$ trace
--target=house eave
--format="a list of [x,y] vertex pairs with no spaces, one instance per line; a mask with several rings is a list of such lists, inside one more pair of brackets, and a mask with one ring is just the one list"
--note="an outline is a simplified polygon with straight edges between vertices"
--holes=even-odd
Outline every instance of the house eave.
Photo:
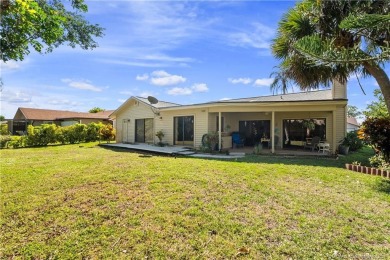
[[272,107],[276,107],[299,106],[310,106],[333,105],[346,105],[348,100],[346,99],[333,99],[329,100],[321,100],[287,101],[265,101],[243,102],[225,102],[221,101],[213,103],[207,103],[197,104],[185,105],[174,107],[170,107],[160,108],[161,111],[170,111],[192,109],[212,108],[225,107],[248,107],[252,106],[257,107],[266,107],[272,109]]

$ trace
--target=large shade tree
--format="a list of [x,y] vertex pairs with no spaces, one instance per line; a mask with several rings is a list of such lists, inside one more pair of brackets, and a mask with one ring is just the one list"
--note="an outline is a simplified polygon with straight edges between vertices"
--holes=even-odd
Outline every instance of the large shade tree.
[[72,47],[80,46],[83,49],[91,49],[98,46],[94,38],[103,36],[103,30],[99,25],[91,24],[81,15],[88,10],[87,6],[83,0],[71,0],[67,1],[55,0],[1,0],[0,4],[1,12],[0,39],[0,59],[4,61],[13,60],[23,60],[25,56],[29,54],[31,49],[41,53],[51,52],[55,48],[61,45],[67,44]]
[[[317,89],[323,86],[328,86],[335,79],[345,84],[350,74],[357,74],[363,76],[373,76],[379,85],[389,111],[390,111],[390,81],[384,69],[384,64],[390,60],[390,31],[390,18],[389,14],[390,0],[377,1],[323,0],[303,0],[287,13],[279,23],[278,34],[272,45],[272,50],[275,56],[281,60],[279,75],[296,83],[302,90]],[[286,80],[281,80],[278,76],[272,86],[274,90],[280,88],[283,92],[287,87]]]

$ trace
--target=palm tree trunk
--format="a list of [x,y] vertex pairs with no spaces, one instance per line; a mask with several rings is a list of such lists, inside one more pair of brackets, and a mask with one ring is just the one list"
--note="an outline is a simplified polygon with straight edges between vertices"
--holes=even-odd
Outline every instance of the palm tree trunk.
[[376,80],[380,88],[383,95],[388,112],[390,113],[390,81],[388,76],[384,70],[376,64],[372,64],[368,62],[363,62],[363,65],[367,70]]

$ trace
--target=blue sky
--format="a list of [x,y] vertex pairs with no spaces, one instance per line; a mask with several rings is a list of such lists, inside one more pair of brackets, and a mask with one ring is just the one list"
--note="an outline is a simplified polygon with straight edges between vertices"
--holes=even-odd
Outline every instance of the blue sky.
[[[32,52],[24,61],[18,62],[11,61],[1,64],[1,72],[4,83],[1,100],[1,114],[12,119],[18,107],[28,107],[80,111],[86,111],[97,106],[106,109],[117,109],[129,96],[154,96],[160,100],[183,104],[197,103],[223,99],[270,95],[269,84],[273,81],[269,76],[279,62],[270,53],[270,44],[275,35],[278,23],[283,14],[294,5],[294,1],[123,1],[87,1],[89,8],[86,18],[92,23],[97,23],[105,28],[105,37],[97,39],[99,47],[91,51],[86,51],[63,46],[46,55],[42,55]],[[364,96],[358,85],[356,78],[352,77],[348,84],[348,93],[349,103],[363,109],[373,99],[372,92],[378,86],[373,78],[362,79],[361,82],[368,95]]]

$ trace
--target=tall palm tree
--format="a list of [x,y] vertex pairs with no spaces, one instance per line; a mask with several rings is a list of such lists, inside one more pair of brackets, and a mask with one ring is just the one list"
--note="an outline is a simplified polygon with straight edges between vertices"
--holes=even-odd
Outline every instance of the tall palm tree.
[[[358,73],[364,76],[372,75],[377,81],[385,98],[388,110],[390,111],[390,81],[382,67],[390,55],[387,51],[389,46],[389,24],[390,18],[388,13],[390,8],[389,0],[375,1],[328,0],[324,1],[318,0],[303,0],[287,13],[279,23],[278,34],[272,45],[272,50],[275,56],[281,60],[280,68],[286,78],[297,83],[302,90],[318,89],[322,86],[327,86],[335,79],[345,84],[350,73]],[[273,90],[284,87],[274,81]]]

